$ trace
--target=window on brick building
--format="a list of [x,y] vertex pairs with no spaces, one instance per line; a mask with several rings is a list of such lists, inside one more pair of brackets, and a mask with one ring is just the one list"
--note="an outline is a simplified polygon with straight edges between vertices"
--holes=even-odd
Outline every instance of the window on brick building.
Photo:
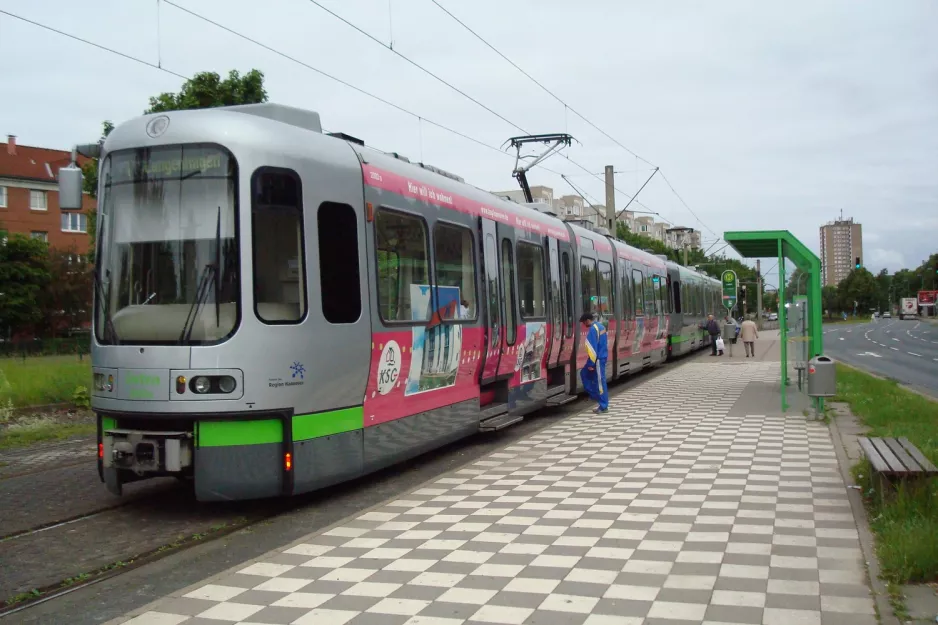
[[0,208],[7,208],[7,188],[4,186],[0,186]]
[[30,210],[45,211],[47,210],[47,195],[45,191],[37,190],[30,190]]
[[48,242],[48,233],[44,231],[31,231],[30,235],[32,239],[36,239]]
[[87,233],[87,215],[80,213],[63,213],[61,216],[61,230],[64,232]]

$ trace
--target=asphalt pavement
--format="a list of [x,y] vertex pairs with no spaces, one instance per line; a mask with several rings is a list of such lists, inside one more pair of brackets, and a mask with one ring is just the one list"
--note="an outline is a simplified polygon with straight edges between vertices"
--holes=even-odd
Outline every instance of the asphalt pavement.
[[824,327],[824,350],[826,354],[845,363],[891,379],[930,396],[938,398],[938,324],[917,320],[880,319],[875,322]]

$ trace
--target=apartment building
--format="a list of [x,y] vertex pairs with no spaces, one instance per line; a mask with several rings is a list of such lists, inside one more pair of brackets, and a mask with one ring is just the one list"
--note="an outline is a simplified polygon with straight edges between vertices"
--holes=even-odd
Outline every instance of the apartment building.
[[828,223],[820,227],[820,254],[822,277],[822,284],[826,286],[831,285],[836,286],[855,269],[857,261],[862,265],[863,261],[862,234],[862,226],[851,218],[845,219],[841,218]]
[[[82,211],[64,213],[59,210],[57,176],[59,168],[66,166],[71,162],[71,153],[66,151],[19,145],[14,135],[9,135],[6,143],[0,143],[0,241],[5,240],[8,234],[21,234],[47,241],[51,247],[62,249],[72,249],[78,254],[87,254],[89,247],[87,212],[95,208],[97,202],[89,196],[84,197]],[[88,160],[79,156],[79,162],[84,165]]]
[[[555,198],[553,188],[542,186],[533,186],[531,190],[534,202],[544,204],[550,204],[556,214],[565,221],[577,222],[596,228],[606,227],[606,206],[601,204],[590,205],[577,195],[566,195]],[[667,232],[671,227],[667,222],[655,222],[654,218],[646,215],[638,216],[632,211],[627,210],[618,215],[617,222],[625,223],[630,232],[643,235],[662,242],[675,249],[682,248],[686,240],[692,249],[699,249],[701,245],[700,233],[693,230],[681,232]],[[519,188],[513,190],[492,192],[494,195],[520,203],[526,203],[523,193]]]

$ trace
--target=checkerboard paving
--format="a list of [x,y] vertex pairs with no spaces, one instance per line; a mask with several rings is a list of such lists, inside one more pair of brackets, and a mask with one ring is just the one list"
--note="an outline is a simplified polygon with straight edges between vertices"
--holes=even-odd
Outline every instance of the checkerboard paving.
[[167,598],[126,623],[135,625],[278,624],[313,625],[457,625],[465,623],[577,625],[700,624],[830,625],[876,623],[857,532],[828,429],[801,416],[727,416],[748,383],[778,381],[778,363],[747,363],[747,367],[691,362],[617,395],[606,415],[584,412],[528,437],[394,501],[218,577],[201,586]]

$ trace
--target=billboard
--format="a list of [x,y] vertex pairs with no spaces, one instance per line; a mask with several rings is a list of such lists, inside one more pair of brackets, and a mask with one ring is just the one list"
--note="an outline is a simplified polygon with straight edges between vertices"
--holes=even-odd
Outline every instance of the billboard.
[[918,302],[920,306],[927,306],[934,305],[938,296],[938,290],[924,290],[918,292]]

